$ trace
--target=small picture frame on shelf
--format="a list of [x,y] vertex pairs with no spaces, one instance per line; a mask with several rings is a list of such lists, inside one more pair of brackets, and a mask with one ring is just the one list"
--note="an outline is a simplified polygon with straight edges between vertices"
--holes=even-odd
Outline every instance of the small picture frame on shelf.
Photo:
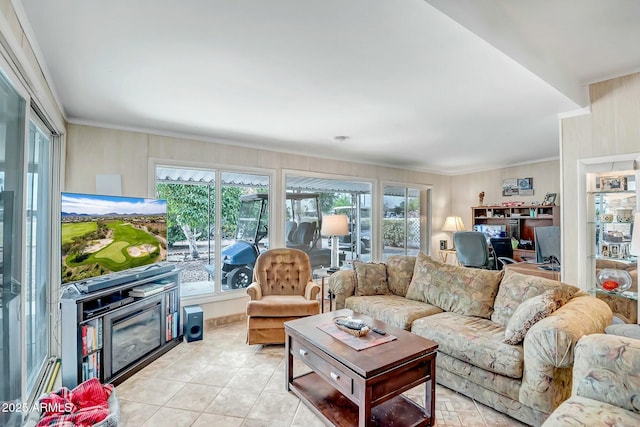
[[611,177],[600,177],[600,191],[625,191],[628,189],[627,184],[627,177],[623,176],[615,176]]
[[544,206],[550,206],[555,205],[556,197],[557,197],[557,193],[547,193],[542,204]]
[[602,245],[601,252],[602,257],[608,258],[609,256],[609,250],[608,245]]
[[616,244],[610,244],[609,247],[609,257],[614,258],[619,258],[621,254],[620,247],[620,245]]

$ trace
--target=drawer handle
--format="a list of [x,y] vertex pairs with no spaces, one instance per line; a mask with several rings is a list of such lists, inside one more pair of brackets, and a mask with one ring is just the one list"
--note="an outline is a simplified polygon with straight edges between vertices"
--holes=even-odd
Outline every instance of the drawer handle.
[[330,372],[330,374],[331,378],[335,381],[338,381],[340,379],[340,375],[333,372]]
[[304,357],[305,356],[308,354],[308,351],[304,349],[300,349],[299,352],[300,355]]

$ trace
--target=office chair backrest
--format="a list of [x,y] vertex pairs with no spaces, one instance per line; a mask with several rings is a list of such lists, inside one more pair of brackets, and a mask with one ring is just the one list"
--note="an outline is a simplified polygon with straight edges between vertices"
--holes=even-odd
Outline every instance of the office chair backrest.
[[460,264],[466,267],[493,269],[493,261],[489,254],[488,246],[485,235],[481,232],[465,231],[453,233],[454,244],[456,251],[456,255]]
[[501,257],[506,257],[513,258],[513,249],[512,242],[510,237],[501,237],[499,238],[490,238],[490,242],[494,252],[496,256]]
[[[507,237],[502,238],[490,238],[490,243],[493,250],[494,255],[495,259],[506,258],[512,261],[513,257],[513,248],[511,238]],[[504,263],[500,261],[497,265],[498,269],[502,269]]]

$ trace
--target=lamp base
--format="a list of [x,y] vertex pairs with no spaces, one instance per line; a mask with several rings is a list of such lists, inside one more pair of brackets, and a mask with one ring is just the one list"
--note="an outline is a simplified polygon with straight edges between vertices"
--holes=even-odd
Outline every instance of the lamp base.
[[332,236],[331,239],[332,246],[331,249],[331,265],[329,270],[331,271],[335,271],[339,270],[339,249],[338,247],[339,245],[337,236]]

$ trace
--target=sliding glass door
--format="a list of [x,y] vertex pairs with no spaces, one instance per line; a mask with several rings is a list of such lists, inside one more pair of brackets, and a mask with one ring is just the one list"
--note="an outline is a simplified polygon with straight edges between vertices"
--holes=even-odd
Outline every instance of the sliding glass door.
[[[21,281],[22,265],[22,221],[23,167],[24,161],[26,101],[10,84],[4,75],[0,72],[0,379],[0,405],[4,402],[23,402],[22,389],[22,367],[23,349],[21,336],[23,316],[21,310],[22,285]],[[21,425],[23,415],[18,412],[0,411],[0,425],[5,426]]]
[[383,261],[392,255],[416,255],[420,251],[427,251],[426,245],[428,231],[427,222],[428,190],[424,189],[392,185],[388,185],[383,187],[383,252]]
[[31,395],[47,358],[49,354],[49,342],[50,332],[48,303],[50,290],[49,278],[50,274],[51,244],[50,240],[51,232],[50,202],[51,184],[51,154],[52,134],[41,121],[34,117],[30,120],[27,153],[26,225],[25,282],[24,291],[25,295],[26,357],[27,394]]

